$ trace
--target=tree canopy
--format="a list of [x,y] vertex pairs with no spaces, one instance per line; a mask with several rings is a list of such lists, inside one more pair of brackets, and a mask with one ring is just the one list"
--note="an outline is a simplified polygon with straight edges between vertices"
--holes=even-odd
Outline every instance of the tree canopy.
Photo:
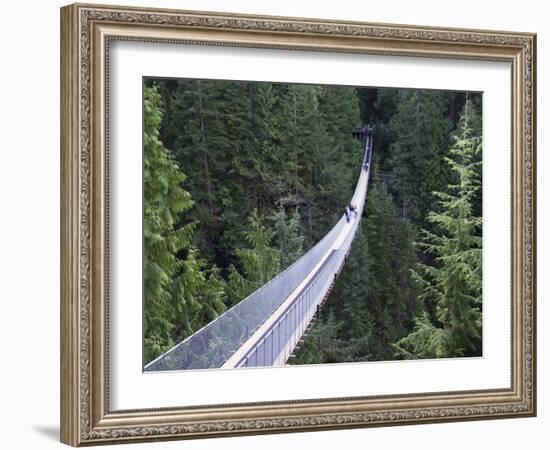
[[374,156],[365,210],[350,254],[311,331],[290,362],[294,364],[480,355],[481,349],[481,95],[457,92],[194,79],[146,79],[144,93],[144,264],[144,358],[147,363],[219,316],[285,269],[323,237],[339,219],[352,194],[361,165],[362,143],[352,136],[352,129],[366,123],[374,124]]

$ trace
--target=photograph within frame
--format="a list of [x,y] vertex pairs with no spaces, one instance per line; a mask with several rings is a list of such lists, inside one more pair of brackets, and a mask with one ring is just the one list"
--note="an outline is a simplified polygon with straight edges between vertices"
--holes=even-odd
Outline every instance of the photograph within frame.
[[[272,366],[481,356],[482,222],[481,180],[482,158],[482,93],[476,92],[194,79],[144,78],[144,371]],[[360,223],[367,197],[367,222]],[[379,156],[372,162],[373,142]],[[366,193],[372,174],[370,198]]]
[[[61,263],[61,441],[73,446],[164,439],[176,439],[329,429],[532,416],[536,415],[536,206],[536,95],[536,35],[532,33],[412,26],[200,12],[74,4],[61,9],[61,187]],[[491,385],[486,389],[430,393],[430,386],[420,391],[408,388],[399,395],[361,397],[357,386],[353,387],[348,399],[324,397],[307,401],[296,393],[287,401],[257,402],[239,393],[240,404],[233,406],[219,402],[188,408],[184,399],[178,398],[173,405],[160,409],[145,402],[147,393],[138,393],[138,401],[125,409],[113,410],[110,403],[110,356],[108,328],[109,313],[108,288],[110,284],[107,260],[109,253],[108,230],[108,157],[109,113],[105,101],[109,96],[109,47],[116,40],[169,44],[179,43],[328,52],[420,57],[425,62],[433,58],[469,61],[503,61],[511,64],[511,131],[513,135],[511,178],[512,271],[511,386],[503,389]],[[253,372],[259,376],[268,371],[228,371],[219,375],[244,377]],[[208,378],[219,371],[189,372],[185,378]],[[324,365],[323,372],[342,366],[359,366],[352,364]],[[275,370],[285,377],[308,366],[300,366],[295,371]],[[127,382],[133,373],[123,370],[121,382]],[[145,378],[168,380],[170,374]],[[141,348],[139,344],[139,362],[132,370],[141,367]],[[506,119],[497,123],[504,128]]]

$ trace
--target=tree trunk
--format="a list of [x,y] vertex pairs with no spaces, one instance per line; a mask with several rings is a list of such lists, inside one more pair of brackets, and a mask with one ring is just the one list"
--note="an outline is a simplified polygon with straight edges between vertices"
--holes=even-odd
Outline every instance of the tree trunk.
[[205,179],[209,209],[213,214],[213,198],[212,185],[209,167],[209,163],[208,158],[207,149],[204,111],[203,110],[203,103],[201,83],[199,79],[197,82],[198,88],[199,110],[200,123],[201,131],[202,155],[203,156],[202,160]]

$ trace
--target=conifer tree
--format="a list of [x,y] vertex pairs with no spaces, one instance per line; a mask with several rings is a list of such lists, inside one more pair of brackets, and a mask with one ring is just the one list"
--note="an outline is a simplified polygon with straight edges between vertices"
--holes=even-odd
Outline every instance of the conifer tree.
[[239,271],[232,265],[229,269],[228,293],[232,304],[236,304],[269,281],[280,272],[280,252],[272,246],[274,234],[273,230],[265,225],[263,219],[255,209],[249,218],[248,222],[249,228],[244,233],[244,237],[249,247],[247,248],[240,248],[236,250],[236,255],[239,261]]
[[416,225],[421,224],[432,207],[434,200],[432,192],[443,190],[450,171],[444,159],[444,153],[448,146],[452,125],[447,113],[449,97],[438,91],[408,90],[399,92],[398,112],[392,118],[389,125],[391,131],[394,135],[394,142],[390,148],[391,156],[389,162],[395,181],[395,188],[397,193],[402,216],[413,220]]
[[373,345],[377,348],[372,350],[378,360],[392,355],[390,344],[406,333],[410,326],[410,319],[416,309],[416,297],[410,270],[417,260],[413,245],[414,231],[409,220],[402,218],[385,183],[375,177],[367,198],[364,227],[367,243],[366,272],[365,281],[367,292],[369,314],[373,317],[374,333]]
[[446,159],[454,175],[454,182],[449,184],[446,191],[434,193],[440,206],[440,212],[431,212],[428,216],[436,231],[423,230],[423,237],[419,247],[434,258],[434,265],[419,263],[414,273],[420,292],[419,298],[425,305],[424,311],[417,317],[414,331],[396,343],[398,353],[408,358],[433,358],[481,355],[481,283],[482,243],[480,234],[482,218],[474,215],[474,201],[480,186],[480,162],[481,142],[480,137],[473,134],[471,126],[470,105],[467,101],[458,133]]
[[360,226],[353,243],[352,250],[342,272],[335,288],[335,294],[340,299],[341,305],[334,305],[333,310],[337,317],[345,326],[341,327],[339,334],[343,341],[347,342],[349,361],[361,361],[371,359],[372,355],[371,349],[375,325],[369,312],[370,308],[370,300],[368,296],[368,261],[367,242],[363,226]]
[[301,233],[300,226],[300,214],[297,207],[288,219],[284,207],[280,206],[278,210],[272,217],[274,224],[274,230],[276,241],[276,246],[280,254],[280,266],[282,271],[298,259],[303,253],[303,247],[304,237]]
[[[315,325],[312,334],[306,338],[305,350],[299,352],[296,362],[304,361],[329,362],[325,358],[331,357],[333,362],[336,354],[341,355],[344,361],[385,360],[393,359],[393,349],[390,344],[405,335],[412,325],[411,317],[416,309],[416,300],[410,271],[416,260],[414,248],[412,244],[413,232],[411,225],[400,217],[385,184],[375,178],[369,190],[364,218],[354,240],[350,254],[336,282],[333,291],[322,308],[327,311]],[[346,351],[332,352],[331,356],[318,345],[311,342],[320,331],[316,330],[327,326],[326,321],[332,314],[334,323],[346,324],[335,328],[331,326],[323,331],[336,330],[338,339],[345,344]]]
[[353,352],[355,360],[369,359],[374,360],[392,359],[393,355],[391,344],[404,335],[410,327],[411,316],[416,308],[415,294],[410,271],[416,261],[416,255],[412,244],[413,230],[408,221],[401,218],[386,185],[374,176],[368,193],[364,216],[349,257],[336,283],[334,291],[334,301],[329,300],[339,319],[346,323],[343,336],[354,345]]
[[213,259],[215,255],[211,252],[215,248],[209,236],[216,235],[220,227],[217,217],[218,212],[216,202],[216,186],[214,181],[217,177],[218,165],[224,162],[220,158],[221,152],[216,144],[217,135],[213,131],[222,119],[219,109],[215,108],[215,92],[209,82],[201,80],[177,80],[171,83],[164,83],[164,96],[166,100],[167,118],[163,123],[162,136],[171,153],[183,171],[190,175],[185,184],[193,195],[195,206],[187,215],[191,220],[201,221],[196,230],[195,239],[201,250],[201,254]]
[[[214,318],[224,309],[224,284],[215,269],[207,271],[203,260],[199,258],[192,242],[194,223],[178,226],[180,215],[194,206],[191,195],[180,186],[185,179],[176,162],[168,152],[159,138],[159,129],[163,115],[160,95],[156,87],[146,87],[144,91],[144,285],[144,342],[145,360],[149,361],[172,346],[175,340],[185,337],[205,323],[199,316]],[[187,256],[183,259],[177,256],[182,253]]]
[[159,354],[172,343],[173,322],[175,313],[172,299],[173,279],[178,269],[178,260],[176,255],[181,249],[191,246],[192,223],[178,230],[174,229],[179,213],[190,209],[193,204],[190,194],[179,187],[185,178],[174,161],[168,154],[159,138],[159,127],[162,120],[161,99],[156,88],[146,88],[144,92],[144,141],[145,145],[144,162],[144,256],[145,359],[148,360]]
[[295,365],[304,364],[334,363],[353,360],[351,358],[349,344],[339,336],[344,325],[344,323],[337,320],[333,312],[329,311],[324,319],[316,323],[310,334],[304,342],[302,348],[295,353],[295,357],[289,360],[289,363]]

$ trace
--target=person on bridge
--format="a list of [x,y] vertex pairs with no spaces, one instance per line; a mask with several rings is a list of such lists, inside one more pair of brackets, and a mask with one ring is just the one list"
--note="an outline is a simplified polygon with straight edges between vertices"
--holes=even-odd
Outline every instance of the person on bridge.
[[350,212],[350,217],[351,215],[352,212],[355,218],[357,215],[357,207],[351,203],[348,206],[348,208]]
[[346,206],[345,211],[346,222],[348,223],[350,222],[351,212],[349,206]]

